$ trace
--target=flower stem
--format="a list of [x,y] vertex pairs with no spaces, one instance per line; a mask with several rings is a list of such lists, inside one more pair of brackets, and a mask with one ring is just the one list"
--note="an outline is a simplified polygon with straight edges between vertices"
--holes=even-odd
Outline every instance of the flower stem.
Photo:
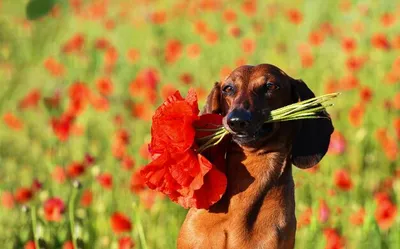
[[33,237],[35,246],[38,249],[40,249],[39,244],[39,240],[37,235],[36,232],[37,223],[36,208],[33,204],[30,211],[31,213],[31,221]]
[[198,152],[200,153],[209,148],[217,144],[222,141],[226,134],[227,136],[228,132],[229,131],[225,130],[224,131],[218,138],[217,136],[210,140],[205,144],[199,148]]
[[221,135],[227,131],[223,128],[225,127],[221,127],[218,131],[210,135],[199,138],[198,138],[195,140],[201,141],[208,140],[214,137]]
[[78,193],[78,188],[74,187],[73,186],[71,196],[69,202],[69,207],[68,212],[69,214],[71,238],[73,244],[73,248],[78,249],[77,244],[77,242],[75,234],[75,217],[74,213],[75,209],[75,203],[76,197]]
[[144,231],[140,217],[140,214],[137,209],[136,212],[135,216],[136,220],[136,223],[139,235],[140,242],[142,246],[143,249],[148,249],[148,248],[145,236]]

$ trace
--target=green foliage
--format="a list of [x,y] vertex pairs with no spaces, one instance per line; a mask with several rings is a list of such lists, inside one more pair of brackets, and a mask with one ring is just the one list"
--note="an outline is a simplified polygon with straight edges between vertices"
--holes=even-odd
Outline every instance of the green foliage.
[[57,2],[57,0],[30,0],[27,5],[26,8],[26,15],[29,20],[35,20],[45,16],[49,13]]
[[[207,94],[214,82],[223,79],[222,68],[234,69],[242,58],[247,64],[270,63],[276,65],[295,78],[302,78],[317,96],[325,93],[331,79],[343,94],[335,100],[335,106],[329,109],[336,131],[342,135],[346,142],[342,153],[328,153],[314,173],[294,168],[294,177],[296,184],[296,213],[299,224],[307,210],[313,209],[307,224],[297,228],[296,248],[326,248],[325,229],[334,228],[346,239],[346,248],[399,248],[400,242],[399,195],[400,191],[399,170],[399,142],[394,120],[399,117],[399,110],[394,108],[395,96],[400,90],[399,80],[388,84],[386,76],[393,71],[399,58],[394,40],[399,37],[398,3],[394,1],[352,1],[348,10],[339,3],[347,1],[304,0],[282,3],[275,1],[256,1],[257,7],[254,14],[246,14],[241,1],[219,1],[218,10],[199,9],[198,1],[186,1],[182,8],[168,1],[153,1],[149,4],[142,4],[138,1],[114,0],[103,6],[93,4],[100,1],[83,1],[80,9],[68,4],[73,1],[37,0],[26,1],[4,0],[0,2],[0,196],[7,192],[15,193],[20,187],[31,187],[33,179],[41,180],[42,188],[27,205],[37,207],[37,224],[41,229],[40,237],[48,244],[48,248],[61,248],[71,237],[68,210],[59,222],[49,222],[44,218],[43,202],[54,196],[59,197],[68,205],[72,192],[72,182],[57,183],[52,175],[56,167],[67,168],[74,162],[80,162],[87,152],[95,157],[95,162],[79,179],[84,187],[79,191],[75,208],[75,224],[83,231],[79,236],[85,243],[85,248],[101,249],[118,248],[118,239],[122,236],[112,233],[109,217],[117,210],[128,215],[133,225],[132,231],[124,234],[133,238],[137,248],[160,249],[176,248],[176,238],[187,211],[165,198],[157,196],[150,209],[146,206],[152,201],[146,194],[130,192],[131,175],[149,161],[141,155],[141,148],[150,140],[150,121],[135,114],[141,107],[151,114],[162,101],[167,88],[172,87],[181,91],[183,96],[191,86]],[[63,142],[56,137],[50,121],[69,109],[69,89],[75,82],[82,82],[96,98],[100,96],[97,86],[97,80],[105,77],[110,78],[114,91],[106,98],[110,107],[100,111],[89,101],[74,122],[84,130]],[[0,203],[0,244],[3,249],[23,248],[26,242],[33,239],[31,215],[21,211],[23,205],[17,204],[10,210]],[[146,96],[132,94],[130,87],[143,69],[155,68],[160,81],[154,90],[156,99],[155,104],[149,103]],[[382,229],[377,222],[376,215],[377,205],[373,195],[382,191],[387,192],[397,209],[397,214],[390,228]],[[134,169],[122,170],[121,161],[113,155],[113,139],[121,127],[129,132],[130,140],[125,152],[135,160]],[[174,39],[181,41],[182,49],[179,59],[171,64],[165,58],[166,43]],[[353,185],[348,191],[339,188],[335,183],[335,174],[340,168],[349,172]],[[36,88],[41,94],[37,107],[24,109],[20,107],[21,100]],[[212,44],[194,28],[197,21],[205,21],[208,30],[217,34],[217,41]],[[390,45],[389,49],[376,48],[371,42],[372,37],[379,32],[387,38]],[[80,35],[84,38],[82,47],[70,53],[65,52],[65,45],[73,38]],[[105,190],[98,182],[98,174],[107,172],[113,175],[113,187]],[[288,22],[287,11],[293,8],[303,13],[303,22],[298,25]],[[352,108],[362,104],[364,108],[360,124],[355,126],[350,120]],[[366,57],[366,62],[359,70],[349,70],[348,59],[353,57]],[[320,200],[325,200],[330,212],[329,219],[323,223],[319,218]],[[312,53],[313,63],[308,67],[304,66],[299,50],[305,47]],[[14,129],[4,121],[7,114],[12,114],[22,122],[22,129]],[[358,226],[350,222],[350,217],[361,208],[365,210],[364,222]],[[93,192],[93,203],[87,208],[79,203],[85,189]],[[385,129],[393,147],[383,146],[377,138],[378,129]],[[358,85],[348,90],[340,89],[347,76],[355,76],[359,81]],[[44,65],[52,58],[64,69],[63,73],[54,74]],[[349,53],[343,50],[343,38],[353,38],[357,44],[355,50]],[[166,12],[166,22],[161,24],[151,23],[152,14],[157,11]],[[392,26],[384,26],[380,20],[386,12],[398,18]],[[241,47],[246,39],[255,41],[254,52],[245,53]],[[310,35],[320,32],[324,34],[322,43],[317,45],[310,44]],[[235,22],[225,22],[223,12],[228,9],[238,14]],[[360,93],[363,88],[371,89],[372,99],[368,102],[361,102]],[[199,45],[200,49],[198,57],[190,57],[186,51],[191,44]],[[59,93],[60,105],[54,109],[47,100]],[[116,53],[112,70],[105,70],[113,48]],[[181,76],[186,73],[194,77],[190,85],[182,83]],[[133,62],[128,55],[131,49],[138,50],[139,58]],[[395,159],[388,157],[389,149],[397,150]],[[100,39],[111,45],[98,49]],[[118,114],[123,120],[122,125],[116,125],[115,118]],[[236,37],[230,32],[234,28],[240,29],[240,35]],[[48,15],[53,8],[60,10],[53,15]],[[357,25],[362,26],[362,31],[354,31]],[[202,95],[200,106],[206,100]]]

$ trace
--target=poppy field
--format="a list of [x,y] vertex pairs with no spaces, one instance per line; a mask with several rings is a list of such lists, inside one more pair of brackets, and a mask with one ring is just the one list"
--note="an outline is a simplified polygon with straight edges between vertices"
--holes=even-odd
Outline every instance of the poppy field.
[[293,167],[296,190],[296,207],[297,225],[296,248],[336,249],[345,248],[364,248],[391,249],[400,247],[400,7],[398,1],[324,0],[267,1],[189,0],[161,1],[137,0],[53,0],[48,13],[38,18],[26,17],[26,1],[0,0],[0,246],[5,249],[23,248],[164,249],[176,249],[176,240],[187,211],[160,193],[148,188],[138,171],[151,161],[148,149],[152,117],[156,109],[177,90],[184,96],[194,88],[201,108],[215,82],[222,80],[236,67],[247,64],[269,63],[277,66],[294,78],[301,78],[318,95],[336,92],[342,93],[328,110],[335,126],[327,155],[316,167],[304,170]]

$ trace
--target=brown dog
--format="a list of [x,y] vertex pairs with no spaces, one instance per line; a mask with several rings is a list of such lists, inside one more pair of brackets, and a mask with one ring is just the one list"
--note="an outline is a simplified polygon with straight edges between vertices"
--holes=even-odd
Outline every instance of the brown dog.
[[270,111],[298,101],[314,97],[313,92],[300,80],[295,80],[273,65],[263,64],[255,66],[242,66],[233,71],[223,82],[217,83],[208,97],[204,113],[218,113],[224,115],[224,125],[233,135],[232,142],[227,154],[227,170],[228,186],[223,198],[208,210],[191,209],[188,214],[182,226],[178,240],[178,249],[284,249],[294,248],[296,227],[294,189],[291,164],[301,168],[309,168],[318,163],[326,153],[333,128],[329,115],[325,112],[320,113],[328,118],[263,124]]

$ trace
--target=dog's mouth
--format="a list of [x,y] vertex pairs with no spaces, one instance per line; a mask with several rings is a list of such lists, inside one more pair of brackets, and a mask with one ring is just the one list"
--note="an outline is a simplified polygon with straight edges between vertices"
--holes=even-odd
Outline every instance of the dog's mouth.
[[272,136],[275,131],[276,131],[278,127],[278,123],[264,123],[257,128],[253,131],[245,132],[247,133],[242,133],[232,134],[232,138],[234,142],[238,143],[239,145],[248,146],[250,147],[255,144],[264,141]]

